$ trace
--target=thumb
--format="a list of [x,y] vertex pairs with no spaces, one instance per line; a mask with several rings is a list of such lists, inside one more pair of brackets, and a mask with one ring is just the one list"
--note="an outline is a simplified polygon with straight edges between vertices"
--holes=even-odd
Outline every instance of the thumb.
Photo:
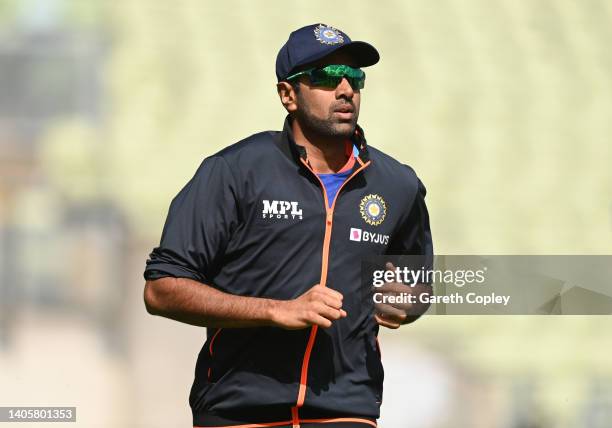
[[386,262],[385,267],[386,269],[391,271],[395,271],[396,267],[394,266],[392,262]]

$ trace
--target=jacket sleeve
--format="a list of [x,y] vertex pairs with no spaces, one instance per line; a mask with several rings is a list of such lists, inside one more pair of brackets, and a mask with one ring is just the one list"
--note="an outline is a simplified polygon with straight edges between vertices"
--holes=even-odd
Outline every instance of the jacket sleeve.
[[409,209],[409,213],[404,222],[392,238],[389,248],[388,253],[402,255],[424,255],[429,260],[433,255],[433,246],[428,213],[425,201],[426,189],[421,180],[417,178],[418,183],[418,187],[414,201]]
[[147,281],[169,276],[188,278],[211,285],[211,280],[219,266],[230,238],[237,225],[236,184],[227,162],[221,157],[215,156],[204,160],[193,177],[171,202],[159,246],[154,248],[147,261],[144,276]]

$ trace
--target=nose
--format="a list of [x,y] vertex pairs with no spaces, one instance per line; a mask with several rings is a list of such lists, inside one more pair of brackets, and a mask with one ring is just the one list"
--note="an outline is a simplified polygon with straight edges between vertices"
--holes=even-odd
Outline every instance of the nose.
[[339,98],[343,96],[349,99],[352,99],[354,95],[354,90],[348,81],[346,77],[343,77],[341,81],[338,85],[336,89],[336,98]]

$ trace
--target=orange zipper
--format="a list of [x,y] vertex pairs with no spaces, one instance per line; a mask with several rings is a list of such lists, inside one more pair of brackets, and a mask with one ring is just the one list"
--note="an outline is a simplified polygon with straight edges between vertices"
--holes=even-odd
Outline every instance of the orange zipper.
[[[353,177],[369,165],[370,161],[364,163],[357,155],[356,159],[362,165],[350,175],[339,188],[330,208],[326,189],[324,184],[304,159],[300,158],[301,162],[312,172],[319,181],[323,190],[325,208],[326,210],[326,219],[324,240],[323,244],[322,261],[320,285],[325,287],[327,279],[331,234],[333,223],[333,215],[335,204],[342,189]],[[304,404],[307,381],[309,360],[317,332],[319,326],[312,326],[310,335],[303,360],[301,371],[300,384],[296,405],[292,409],[293,428],[299,427],[299,418],[297,409]]]

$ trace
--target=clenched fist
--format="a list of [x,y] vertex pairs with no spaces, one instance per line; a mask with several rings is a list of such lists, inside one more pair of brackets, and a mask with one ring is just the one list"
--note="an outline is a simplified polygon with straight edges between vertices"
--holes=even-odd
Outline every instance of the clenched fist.
[[347,313],[342,308],[342,302],[343,298],[342,294],[335,290],[317,284],[296,299],[285,301],[278,301],[273,310],[272,318],[275,325],[285,329],[301,329],[316,325],[325,328],[331,327],[333,321],[346,317]]
[[[399,328],[402,324],[406,324],[414,321],[428,309],[429,304],[421,302],[419,298],[420,294],[432,294],[432,287],[426,284],[417,284],[413,286],[406,285],[398,282],[388,282],[377,288],[373,292],[380,293],[384,296],[400,296],[403,294],[412,295],[412,302],[390,303],[375,303],[375,318],[379,325],[393,329]],[[395,271],[395,267],[391,262],[387,262],[385,266],[387,270]]]

